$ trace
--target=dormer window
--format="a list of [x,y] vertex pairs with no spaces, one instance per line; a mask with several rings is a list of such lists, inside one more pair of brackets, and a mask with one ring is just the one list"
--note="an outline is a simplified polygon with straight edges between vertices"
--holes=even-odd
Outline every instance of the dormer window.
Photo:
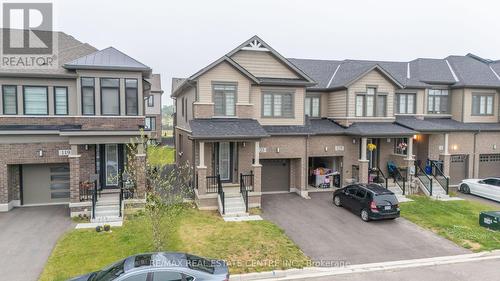
[[228,83],[219,83],[217,84],[213,84],[213,90],[214,112],[214,116],[235,116],[236,112],[235,113],[236,101],[236,91],[237,87],[236,84]]

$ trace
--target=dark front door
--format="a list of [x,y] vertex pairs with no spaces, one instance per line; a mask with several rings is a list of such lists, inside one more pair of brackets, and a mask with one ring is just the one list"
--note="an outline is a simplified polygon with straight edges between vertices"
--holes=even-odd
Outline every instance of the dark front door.
[[214,173],[215,175],[219,174],[222,182],[233,182],[234,176],[238,172],[235,169],[237,160],[236,157],[235,147],[235,143],[231,142],[219,142],[214,144],[215,147],[213,156],[214,162]]
[[115,188],[119,187],[120,178],[121,178],[124,167],[124,144],[101,144],[98,149],[99,161],[99,166],[98,173],[100,177],[101,188]]

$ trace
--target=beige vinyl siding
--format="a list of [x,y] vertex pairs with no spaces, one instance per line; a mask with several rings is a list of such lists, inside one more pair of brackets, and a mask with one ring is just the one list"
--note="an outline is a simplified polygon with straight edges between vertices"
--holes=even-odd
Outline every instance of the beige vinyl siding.
[[338,91],[332,92],[328,94],[328,117],[346,117],[347,109],[346,110],[347,98],[347,91],[345,90],[341,90],[343,91]]
[[393,107],[394,105],[394,94],[395,88],[393,83],[382,75],[379,71],[373,70],[352,84],[348,89],[348,95],[349,93],[348,102],[348,117],[355,117],[355,99],[356,93],[361,92],[366,92],[367,86],[372,86],[377,87],[377,92],[387,93],[387,98],[386,113],[389,118],[394,115]]
[[420,89],[416,91],[416,114],[425,114],[426,97],[424,89]]
[[451,96],[451,114],[453,119],[462,122],[463,116],[463,105],[464,91],[465,90],[461,89],[450,90]]
[[[17,115],[23,115],[24,111],[23,104],[23,86],[39,86],[48,87],[48,100],[49,108],[48,106],[49,115],[54,115],[54,98],[53,94],[54,90],[54,86],[59,87],[68,87],[68,115],[72,116],[81,115],[81,111],[78,105],[80,104],[78,96],[76,79],[57,79],[35,78],[0,78],[0,115],[3,115],[2,85],[12,85],[17,86]],[[15,116],[14,114],[9,116]]]
[[281,78],[298,78],[298,76],[284,64],[274,57],[270,52],[258,51],[253,51],[241,50],[233,55],[231,58],[255,76],[258,77]]
[[[251,86],[251,103],[254,104],[254,118],[258,120],[260,124],[265,125],[304,125],[304,110],[305,88],[285,87],[269,87]],[[272,91],[272,89],[276,89],[279,91],[288,90],[293,93],[294,114],[294,118],[274,118],[270,117],[262,118],[262,91]]]
[[[498,122],[499,108],[498,103],[499,105],[499,94],[494,89],[488,90],[490,89],[463,89],[464,96],[463,101],[464,107],[463,105],[464,115],[463,122]],[[493,101],[493,115],[481,116],[472,116],[472,96],[476,94],[483,94],[490,95],[490,94],[494,96]]]
[[[190,130],[189,121],[193,119],[193,104],[195,100],[196,89],[193,87],[189,87],[176,97],[176,122],[176,126],[188,131]],[[183,99],[187,99],[187,111],[184,113],[187,114],[187,122],[186,117],[182,115]]]
[[198,102],[203,103],[213,103],[212,94],[212,83],[217,82],[230,82],[237,83],[237,103],[247,104],[249,102],[250,80],[242,74],[236,69],[227,62],[223,62],[208,71],[198,78]]

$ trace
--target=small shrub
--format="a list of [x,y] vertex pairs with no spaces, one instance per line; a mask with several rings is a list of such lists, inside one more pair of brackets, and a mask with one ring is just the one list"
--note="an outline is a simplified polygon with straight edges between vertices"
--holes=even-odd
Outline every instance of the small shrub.
[[102,232],[103,229],[102,226],[98,226],[94,229],[96,229],[96,232]]
[[110,232],[111,226],[109,224],[105,224],[104,227],[104,231],[108,232],[109,230]]

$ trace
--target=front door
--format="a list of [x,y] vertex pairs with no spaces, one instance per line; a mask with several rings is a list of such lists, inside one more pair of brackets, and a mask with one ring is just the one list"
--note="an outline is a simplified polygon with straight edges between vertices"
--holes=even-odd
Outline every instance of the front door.
[[97,171],[100,177],[101,187],[106,188],[114,188],[119,187],[120,177],[123,170],[124,164],[124,148],[123,144],[101,144],[99,146],[97,154],[99,158],[98,162]]
[[235,169],[236,165],[234,164],[237,162],[235,150],[235,143],[231,142],[219,142],[214,144],[215,149],[214,150],[213,158],[214,162],[213,161],[214,167],[214,175],[220,174],[221,181],[226,182],[232,182],[234,178],[234,175],[238,173]]

